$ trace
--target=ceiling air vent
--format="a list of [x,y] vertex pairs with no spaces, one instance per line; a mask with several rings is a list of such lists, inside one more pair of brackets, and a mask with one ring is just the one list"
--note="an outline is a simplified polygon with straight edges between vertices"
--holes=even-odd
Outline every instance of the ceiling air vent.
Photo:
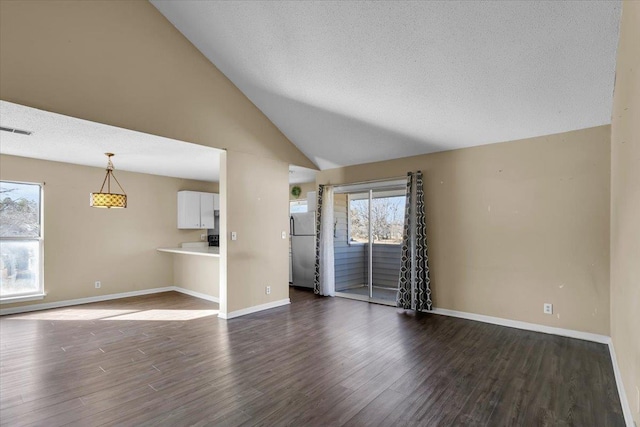
[[10,128],[0,126],[0,130],[3,131],[19,134],[24,135],[30,135],[34,132],[22,130],[18,129]]

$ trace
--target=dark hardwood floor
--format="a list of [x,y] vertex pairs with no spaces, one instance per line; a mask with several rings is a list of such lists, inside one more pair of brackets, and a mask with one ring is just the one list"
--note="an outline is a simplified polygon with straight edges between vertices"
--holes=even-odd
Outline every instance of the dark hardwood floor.
[[319,298],[309,292],[291,289],[291,305],[227,321],[216,318],[216,304],[173,292],[4,317],[0,319],[0,424],[8,426],[113,425],[127,426],[196,425],[392,426],[403,425],[441,426],[458,425],[499,426],[624,426],[609,353],[605,345],[442,316],[401,311],[394,308],[338,298]]

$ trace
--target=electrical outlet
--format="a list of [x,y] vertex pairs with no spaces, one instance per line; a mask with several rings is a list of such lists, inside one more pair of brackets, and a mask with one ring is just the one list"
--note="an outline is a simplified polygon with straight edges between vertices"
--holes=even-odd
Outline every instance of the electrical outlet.
[[201,241],[205,241],[207,238],[207,234],[204,234],[204,233],[200,235],[200,237]]
[[232,231],[231,234],[231,240],[233,241],[237,240],[237,232]]
[[553,314],[553,305],[549,303],[544,303],[543,310],[544,313],[547,314]]
[[271,291],[271,287],[270,286],[266,286],[265,291],[267,295],[270,295]]
[[99,281],[95,281],[95,288],[97,289],[101,288],[101,282]]

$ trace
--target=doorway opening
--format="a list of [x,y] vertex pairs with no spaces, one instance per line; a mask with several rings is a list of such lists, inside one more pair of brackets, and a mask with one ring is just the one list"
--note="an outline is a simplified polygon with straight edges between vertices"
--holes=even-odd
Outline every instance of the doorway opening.
[[365,184],[337,186],[334,191],[334,259],[336,296],[387,305],[396,305],[399,274],[401,263],[402,244],[406,198],[406,179]]

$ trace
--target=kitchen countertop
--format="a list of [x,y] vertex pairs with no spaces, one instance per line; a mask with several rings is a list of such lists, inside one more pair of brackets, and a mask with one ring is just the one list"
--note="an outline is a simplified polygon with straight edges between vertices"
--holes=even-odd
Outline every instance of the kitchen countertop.
[[173,248],[157,248],[157,251],[164,252],[181,254],[201,256],[217,257],[218,258],[220,257],[219,252],[219,247],[211,247],[208,246],[204,247],[189,247],[181,248],[177,247]]

